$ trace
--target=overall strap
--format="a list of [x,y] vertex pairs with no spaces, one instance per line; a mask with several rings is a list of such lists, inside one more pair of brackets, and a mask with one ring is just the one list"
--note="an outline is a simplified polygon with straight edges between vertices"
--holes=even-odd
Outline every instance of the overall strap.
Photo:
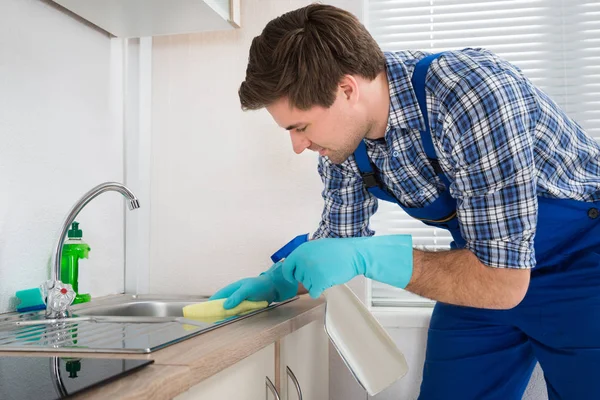
[[[411,80],[412,85],[425,123],[425,130],[420,132],[423,145],[426,154],[435,172],[446,185],[449,186],[449,181],[443,173],[438,161],[431,135],[426,103],[425,80],[428,68],[432,61],[439,57],[443,53],[437,53],[425,57],[418,62],[415,66]],[[398,203],[397,199],[382,188],[374,172],[368,156],[365,143],[361,141],[354,153],[355,159],[362,177],[365,188],[376,197],[383,200]]]
[[435,172],[448,187],[449,181],[443,172],[436,155],[431,133],[427,110],[426,91],[426,74],[431,63],[444,53],[436,53],[425,57],[418,62],[415,66],[411,80],[412,85],[425,123],[425,130],[420,132],[424,150]]
[[369,159],[365,143],[361,140],[358,147],[354,152],[355,160],[357,164],[363,180],[363,183],[366,189],[377,198],[394,203],[398,203],[396,199],[385,190],[381,186],[374,172]]

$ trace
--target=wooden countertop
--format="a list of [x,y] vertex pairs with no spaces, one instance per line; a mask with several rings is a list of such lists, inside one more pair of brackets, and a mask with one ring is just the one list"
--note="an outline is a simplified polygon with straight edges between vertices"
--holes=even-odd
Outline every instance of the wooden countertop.
[[149,354],[100,354],[82,353],[0,352],[0,356],[36,356],[40,357],[57,356],[89,358],[114,358],[153,359],[155,363],[132,374],[81,394],[73,399],[114,399],[141,400],[151,399],[155,400],[170,399],[186,391],[191,387],[247,357],[309,323],[318,320],[324,320],[325,302],[323,298],[313,299],[306,294],[291,302],[253,316],[224,326]]

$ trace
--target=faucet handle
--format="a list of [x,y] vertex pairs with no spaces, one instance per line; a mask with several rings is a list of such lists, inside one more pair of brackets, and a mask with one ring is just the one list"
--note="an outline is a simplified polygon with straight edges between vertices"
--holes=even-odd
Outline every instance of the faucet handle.
[[69,308],[75,298],[76,294],[71,284],[65,284],[61,281],[47,280],[42,286],[42,290],[46,304],[46,316],[50,318],[60,318],[67,317],[68,315]]

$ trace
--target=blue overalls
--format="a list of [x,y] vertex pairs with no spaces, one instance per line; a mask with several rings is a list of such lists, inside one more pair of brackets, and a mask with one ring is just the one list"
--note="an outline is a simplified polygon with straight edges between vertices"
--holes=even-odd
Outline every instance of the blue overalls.
[[[587,400],[600,400],[600,231],[599,216],[600,203],[538,197],[538,220],[535,241],[536,267],[532,270],[529,289],[523,301],[515,308],[508,310],[490,310],[450,305],[438,302],[434,309],[428,333],[428,342],[420,396],[422,400],[442,399],[447,400],[521,399],[537,360],[543,369],[550,399]],[[465,242],[461,235],[456,214],[456,202],[446,189],[432,204],[423,208],[405,208],[380,185],[368,158],[365,145],[362,141],[354,154],[366,188],[379,199],[399,204],[407,213],[429,225],[449,230],[454,240],[451,247],[464,248]],[[425,122],[426,130],[421,132],[424,149],[434,168],[448,188],[450,183],[439,167],[430,132],[426,108],[425,77],[429,64],[441,54],[434,54],[419,61],[412,76],[412,82]]]

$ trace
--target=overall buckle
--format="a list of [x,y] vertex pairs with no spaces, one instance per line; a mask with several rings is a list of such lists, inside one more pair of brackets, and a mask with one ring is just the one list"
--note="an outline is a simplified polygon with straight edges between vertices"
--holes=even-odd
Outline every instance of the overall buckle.
[[374,172],[368,172],[366,173],[361,173],[362,178],[364,184],[367,189],[374,187],[379,187],[378,182]]

